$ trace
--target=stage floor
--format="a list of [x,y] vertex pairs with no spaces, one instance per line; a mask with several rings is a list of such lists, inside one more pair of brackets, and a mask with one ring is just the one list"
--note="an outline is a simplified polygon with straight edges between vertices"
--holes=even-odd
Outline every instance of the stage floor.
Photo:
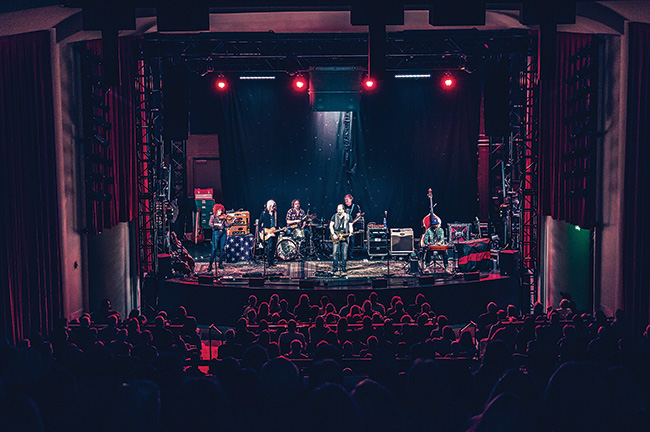
[[455,273],[453,263],[446,270],[434,264],[420,273],[410,273],[411,266],[408,260],[362,259],[348,261],[347,273],[331,275],[332,262],[315,260],[280,262],[275,266],[266,269],[262,262],[225,263],[225,268],[208,275],[206,262],[197,262],[195,269],[195,274],[181,278],[171,278],[160,282],[158,286],[158,308],[172,313],[181,305],[203,325],[217,325],[234,326],[250,294],[257,295],[258,302],[267,301],[274,292],[288,300],[291,310],[296,305],[300,294],[307,293],[312,304],[318,304],[322,295],[326,295],[338,307],[344,306],[348,293],[355,293],[359,306],[373,290],[377,292],[381,302],[388,305],[393,296],[400,295],[405,305],[411,304],[418,293],[422,293],[436,313],[446,315],[452,324],[463,324],[475,319],[483,312],[488,302],[495,301],[504,310],[509,303],[519,306],[521,295],[517,280],[502,276],[497,272],[481,272],[478,280],[466,280],[463,274]]

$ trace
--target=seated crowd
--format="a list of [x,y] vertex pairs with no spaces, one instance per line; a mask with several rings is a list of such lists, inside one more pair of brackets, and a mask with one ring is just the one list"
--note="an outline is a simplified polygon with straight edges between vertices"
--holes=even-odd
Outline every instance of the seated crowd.
[[[573,313],[572,305],[563,302],[557,310],[544,311],[537,303],[532,313],[521,316],[513,305],[502,310],[493,302],[475,321],[474,332],[466,328],[458,337],[443,315],[436,314],[421,294],[407,307],[398,296],[382,306],[374,292],[360,306],[352,294],[340,309],[323,297],[318,305],[311,305],[305,294],[293,308],[276,294],[260,304],[251,296],[235,329],[227,330],[216,359],[200,366],[201,338],[195,321],[182,307],[172,316],[158,311],[151,325],[145,316],[135,312],[124,321],[105,304],[93,314],[85,314],[72,326],[62,319],[47,337],[37,334],[13,347],[0,337],[0,431],[185,431],[199,430],[248,431],[459,431],[561,431],[649,430],[648,404],[650,400],[650,325],[641,338],[633,334],[621,310],[611,322],[601,312],[592,317]],[[349,360],[365,363],[364,373],[355,371]]]

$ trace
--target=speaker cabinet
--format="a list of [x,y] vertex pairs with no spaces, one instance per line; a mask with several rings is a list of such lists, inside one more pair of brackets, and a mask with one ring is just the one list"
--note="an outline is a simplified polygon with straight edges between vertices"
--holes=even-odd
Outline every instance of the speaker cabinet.
[[484,83],[484,112],[485,134],[489,136],[508,136],[510,132],[510,111],[509,72],[507,64],[490,64],[485,66]]
[[169,65],[169,69],[164,72],[163,79],[163,135],[165,140],[169,140],[180,141],[188,139],[189,107],[189,76],[187,70],[178,70]]
[[377,228],[368,227],[367,241],[368,255],[371,257],[387,256],[388,252],[388,236],[389,234],[387,229],[382,226]]
[[499,252],[499,260],[500,276],[515,276],[519,274],[520,262],[519,255],[519,251],[515,250],[503,250]]
[[172,262],[171,255],[167,254],[158,254],[157,259],[158,257],[158,263],[159,275],[161,279],[166,279],[172,277]]
[[464,277],[465,281],[476,281],[480,280],[480,272],[476,271],[472,272],[468,272],[464,273]]
[[396,255],[409,255],[414,252],[414,239],[413,230],[410,228],[402,228],[398,229],[390,229],[391,241],[391,254]]

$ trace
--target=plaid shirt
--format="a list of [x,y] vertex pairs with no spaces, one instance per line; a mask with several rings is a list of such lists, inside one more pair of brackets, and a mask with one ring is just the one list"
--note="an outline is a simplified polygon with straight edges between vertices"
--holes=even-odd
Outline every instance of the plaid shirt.
[[441,244],[445,242],[444,230],[439,227],[434,229],[433,226],[430,226],[425,233],[424,242],[422,243],[426,245],[433,244]]
[[298,221],[302,220],[302,218],[304,218],[306,214],[304,210],[303,209],[299,209],[297,210],[292,207],[288,211],[286,215],[286,220],[287,222]]

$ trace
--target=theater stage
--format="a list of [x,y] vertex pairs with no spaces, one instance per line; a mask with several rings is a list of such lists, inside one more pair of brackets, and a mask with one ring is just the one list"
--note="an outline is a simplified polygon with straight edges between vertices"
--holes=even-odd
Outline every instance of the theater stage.
[[228,265],[216,275],[205,275],[206,263],[197,263],[196,274],[180,278],[172,278],[160,281],[158,285],[158,308],[172,313],[181,305],[186,307],[189,314],[195,316],[201,325],[214,325],[233,326],[239,317],[249,295],[256,295],[259,302],[266,301],[275,293],[288,300],[291,309],[295,306],[300,295],[304,293],[308,295],[312,304],[318,304],[321,296],[326,295],[338,307],[344,306],[348,293],[355,293],[359,305],[367,298],[371,291],[377,291],[381,303],[388,304],[393,296],[399,295],[406,306],[414,301],[416,294],[422,293],[435,312],[446,315],[452,324],[465,324],[477,318],[484,311],[488,301],[494,301],[503,309],[509,304],[520,306],[521,291],[517,279],[502,276],[497,272],[481,272],[478,280],[466,280],[465,274],[455,273],[452,265],[446,270],[431,265],[422,275],[409,273],[412,269],[409,262],[392,259],[390,263],[386,260],[357,260],[348,262],[348,271],[344,277],[330,274],[331,261],[282,262],[269,269],[258,263],[241,262]]

